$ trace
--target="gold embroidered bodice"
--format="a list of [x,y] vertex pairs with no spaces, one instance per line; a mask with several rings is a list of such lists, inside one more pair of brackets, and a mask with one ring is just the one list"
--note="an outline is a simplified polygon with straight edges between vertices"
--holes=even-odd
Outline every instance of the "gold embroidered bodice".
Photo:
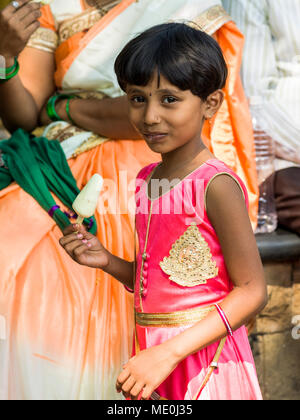
[[213,261],[209,246],[201,234],[196,224],[192,224],[185,232],[173,245],[168,257],[165,257],[160,264],[161,269],[169,276],[170,280],[182,286],[191,287],[198,285],[207,283],[208,279],[216,277],[218,274],[218,269],[215,261]]

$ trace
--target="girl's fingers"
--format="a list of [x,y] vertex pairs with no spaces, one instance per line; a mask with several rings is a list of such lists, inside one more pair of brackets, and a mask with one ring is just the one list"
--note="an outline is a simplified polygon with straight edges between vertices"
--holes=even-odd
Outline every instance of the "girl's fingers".
[[136,383],[132,388],[130,392],[130,398],[133,400],[138,400],[140,395],[143,390],[144,386],[144,383],[143,383],[139,382],[141,383]]
[[125,398],[127,398],[131,397],[131,391],[134,386],[135,386],[136,382],[135,378],[132,376],[130,376],[125,382],[122,386],[122,391]]
[[141,400],[149,400],[154,390],[148,385],[146,385],[143,390],[141,397]]
[[68,225],[63,231],[64,236],[66,236],[72,233],[79,231],[78,225],[74,224],[70,224],[72,225]]
[[61,238],[60,237],[59,243],[64,247],[68,244],[73,243],[71,242],[75,242],[78,240],[82,240],[84,239],[84,235],[81,233],[75,233],[75,232],[68,235]]
[[87,250],[87,249],[86,245],[82,243],[83,242],[79,240],[75,240],[65,245],[64,247],[66,251],[69,255],[73,255],[78,256],[82,254],[83,252]]
[[122,372],[117,379],[116,386],[116,390],[119,392],[123,391],[122,390],[122,386],[124,382],[128,379],[130,375],[130,371],[129,370],[125,368]]
[[75,232],[80,233],[84,235],[87,233],[87,230],[86,230],[84,225],[74,224],[70,224],[72,225],[68,225],[63,231],[64,236],[66,236],[70,234]]
[[84,251],[89,250],[92,252],[99,252],[99,246],[97,250],[92,250],[93,244],[94,242],[94,247],[97,240],[92,234],[88,232],[83,228],[79,231],[74,232],[74,229],[76,229],[76,225],[73,225],[64,230],[64,234],[67,235],[59,239],[60,244],[66,251],[71,257],[77,257],[83,253]]
[[72,253],[74,256],[78,258],[82,254],[87,251],[87,246],[88,245],[80,243],[82,244],[81,245],[75,248]]

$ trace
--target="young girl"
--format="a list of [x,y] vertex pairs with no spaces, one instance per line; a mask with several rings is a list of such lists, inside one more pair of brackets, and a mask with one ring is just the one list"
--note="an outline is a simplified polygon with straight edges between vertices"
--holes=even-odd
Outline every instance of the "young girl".
[[76,224],[67,228],[60,243],[74,260],[81,264],[102,269],[113,276],[134,292],[136,329],[134,355],[123,368],[117,380],[116,388],[127,398],[182,400],[203,399],[262,399],[252,355],[244,325],[265,306],[267,295],[262,266],[247,211],[248,200],[245,186],[235,173],[210,153],[201,140],[201,131],[205,119],[211,119],[221,106],[224,95],[222,89],[226,83],[227,67],[218,44],[209,36],[184,24],[170,23],[152,28],[138,36],[125,47],[116,60],[115,68],[119,83],[128,96],[131,122],[142,133],[150,149],[161,154],[162,162],[145,167],[137,176],[136,201],[136,226],[139,242],[139,251],[135,263],[122,260],[105,249],[95,237]]

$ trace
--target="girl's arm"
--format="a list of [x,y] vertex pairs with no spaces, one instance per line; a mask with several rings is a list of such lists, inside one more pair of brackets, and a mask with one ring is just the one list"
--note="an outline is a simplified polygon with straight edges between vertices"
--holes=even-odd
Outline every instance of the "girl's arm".
[[[221,246],[229,276],[234,286],[232,290],[220,305],[226,315],[233,330],[237,329],[245,324],[264,308],[267,302],[267,291],[262,264],[249,218],[243,195],[237,183],[228,175],[220,175],[213,180],[209,187],[207,194],[207,210],[208,216],[218,236]],[[186,331],[172,343],[177,357],[179,361],[199,350],[226,336],[227,331],[217,311],[213,311],[207,318]]]
[[69,225],[64,231],[64,236],[59,241],[61,245],[74,261],[82,265],[101,269],[115,278],[125,286],[132,290],[134,287],[134,263],[126,261],[111,254],[100,242],[95,236],[85,230],[84,226],[76,225]]
[[[238,185],[232,178],[226,175],[220,175],[211,182],[207,194],[207,213],[219,239],[229,275],[234,285],[233,289],[220,305],[227,317],[233,330],[237,329],[259,312],[266,305],[267,293],[262,264],[250,222],[244,198]],[[227,330],[217,311],[213,311],[204,319],[182,333],[158,346],[147,349],[129,361],[118,378],[117,389],[133,399],[137,399],[142,390],[142,399],[149,399],[152,393],[170,374],[183,359],[219,340],[227,335]]]

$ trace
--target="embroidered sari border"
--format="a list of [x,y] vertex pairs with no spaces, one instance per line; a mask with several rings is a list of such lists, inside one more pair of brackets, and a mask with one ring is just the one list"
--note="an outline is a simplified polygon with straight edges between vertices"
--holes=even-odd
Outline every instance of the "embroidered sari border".
[[[211,7],[205,11],[197,17],[191,22],[191,26],[197,27],[198,25],[202,31],[206,32],[207,34],[212,35],[222,26],[226,23],[232,19],[221,5],[217,5]],[[197,25],[193,25],[194,22]]]

